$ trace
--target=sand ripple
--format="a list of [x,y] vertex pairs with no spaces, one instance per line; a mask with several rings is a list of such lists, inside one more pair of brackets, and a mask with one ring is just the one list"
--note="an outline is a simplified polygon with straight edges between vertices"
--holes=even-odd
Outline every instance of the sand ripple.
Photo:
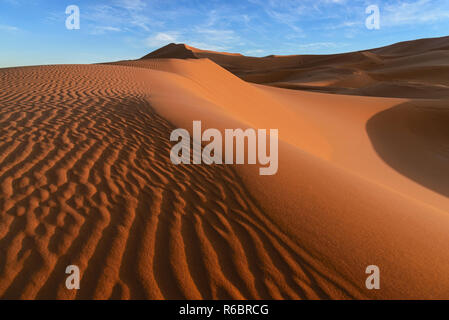
[[[7,69],[0,70],[0,154],[0,298],[95,298],[99,299],[122,298],[172,299],[177,298],[311,298],[352,297],[343,287],[315,268],[311,259],[272,222],[253,199],[232,168],[224,166],[173,166],[169,160],[171,124],[155,113],[148,102],[151,89],[143,69],[114,66],[51,66]],[[72,264],[79,265],[82,274],[81,291],[70,291],[65,288],[65,267]]]

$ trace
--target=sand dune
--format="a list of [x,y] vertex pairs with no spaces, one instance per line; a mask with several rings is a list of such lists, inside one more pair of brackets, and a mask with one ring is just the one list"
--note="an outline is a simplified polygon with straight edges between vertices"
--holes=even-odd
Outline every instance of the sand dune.
[[[401,123],[372,120],[404,103],[408,100],[364,97],[341,96],[311,93],[251,85],[229,74],[208,60],[155,60],[152,65],[147,61],[128,62],[127,65],[168,71],[172,73],[155,77],[156,94],[151,98],[152,104],[159,113],[181,127],[188,128],[192,120],[201,119],[210,127],[223,129],[229,127],[280,128],[280,168],[277,176],[261,178],[253,167],[236,167],[237,171],[268,215],[317,261],[327,261],[336,272],[329,272],[335,277],[354,286],[366,296],[381,298],[446,298],[448,284],[441,276],[449,266],[449,257],[442,253],[446,250],[449,221],[449,200],[444,192],[449,184],[444,170],[449,158],[441,153],[441,148],[448,145],[447,124],[448,109],[446,102],[430,101],[426,105],[419,101],[423,111],[429,114],[427,122],[417,130],[415,116],[401,119]],[[382,292],[369,292],[363,288],[363,267],[375,262],[387,271]],[[401,158],[394,168],[379,150],[386,142]],[[413,147],[423,151],[423,156],[412,161],[407,160]],[[420,170],[421,179],[409,169],[397,170],[408,161],[415,171]],[[375,137],[382,132],[381,136],[403,134],[390,141]],[[430,119],[443,116],[432,128]],[[181,90],[172,98],[174,86]],[[437,258],[438,266],[427,264]],[[439,184],[439,189],[431,186],[429,181]],[[373,128],[373,121],[382,127]],[[434,173],[440,171],[441,176],[436,178]],[[407,142],[419,138],[419,142]],[[439,144],[431,143],[434,138]],[[183,96],[181,102],[176,96]]]
[[[417,49],[412,42],[364,52],[327,56],[299,56],[255,58],[200,50],[184,45],[168,45],[140,60],[98,65],[69,65],[0,69],[0,298],[45,299],[281,299],[448,298],[449,231],[449,114],[444,77],[438,74],[436,67],[446,68],[447,38],[420,41]],[[178,127],[190,129],[193,120],[201,120],[205,128],[279,128],[279,172],[276,176],[260,177],[257,165],[213,166],[173,165],[169,160],[171,131]],[[73,264],[81,267],[81,291],[65,289],[65,267]],[[367,290],[365,268],[373,263],[381,268],[381,290]],[[307,91],[376,95],[390,98],[354,96]],[[427,97],[422,99],[391,98],[406,96]]]
[[271,56],[260,58],[249,57],[233,54],[232,55],[201,50],[180,44],[172,44],[147,55],[141,59],[166,58],[208,58],[246,81],[290,89],[368,96],[407,98],[441,98],[449,96],[449,83],[446,75],[449,61],[449,37],[409,41],[377,49],[342,54],[326,55]]
[[[0,94],[2,131],[1,140],[1,254],[0,295],[4,298],[143,298],[154,299],[169,298],[272,298],[279,299],[355,297],[348,292],[339,290],[340,283],[315,267],[314,262],[270,220],[250,194],[232,168],[220,166],[174,166],[169,162],[170,132],[175,128],[154,112],[147,100],[153,89],[145,71],[134,68],[103,66],[52,66],[1,70],[1,84],[11,89]],[[79,293],[65,289],[65,267],[71,264],[79,265],[83,277]]]

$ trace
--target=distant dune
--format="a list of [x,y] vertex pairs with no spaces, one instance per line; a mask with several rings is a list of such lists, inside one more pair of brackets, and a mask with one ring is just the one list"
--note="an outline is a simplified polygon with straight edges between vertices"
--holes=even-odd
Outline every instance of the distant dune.
[[321,92],[369,96],[405,98],[443,98],[449,96],[449,78],[445,75],[449,74],[449,37],[445,37],[404,42],[377,49],[342,54],[328,55],[314,55],[270,56],[262,58],[247,57],[242,55],[221,53],[201,50],[181,44],[171,44],[145,56],[141,59],[162,58],[208,58],[246,81],[283,88]]
[[[328,56],[277,56],[258,58],[200,50],[184,45],[171,44],[140,59],[100,65],[44,66],[0,69],[0,298],[35,299],[408,299],[449,298],[449,170],[449,98],[444,70],[448,67],[449,38],[419,40],[368,51]],[[257,165],[173,165],[170,161],[170,132],[178,127],[191,130],[193,120],[201,120],[205,128],[279,128],[279,173],[274,176],[260,177]],[[82,278],[79,292],[65,289],[65,267],[79,265]],[[381,290],[366,290],[366,266],[377,265],[381,271]]]

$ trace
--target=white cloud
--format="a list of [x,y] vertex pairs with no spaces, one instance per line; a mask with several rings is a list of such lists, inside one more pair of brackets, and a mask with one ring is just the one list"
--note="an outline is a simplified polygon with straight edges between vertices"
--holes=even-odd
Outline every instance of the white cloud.
[[151,48],[158,48],[168,44],[178,42],[179,34],[178,32],[160,32],[146,39],[145,40],[145,45]]
[[139,11],[143,10],[146,6],[146,4],[144,1],[140,0],[115,0],[114,3],[117,7],[120,7],[129,10],[135,11]]
[[108,26],[96,26],[91,32],[91,34],[97,35],[101,35],[106,33],[109,32],[120,32],[122,31],[120,28]]
[[242,52],[244,55],[249,56],[260,56],[267,55],[267,51],[263,49],[249,49],[251,50],[246,50]]
[[328,49],[333,48],[337,48],[343,45],[331,42],[314,42],[316,43],[312,43],[302,44],[298,46],[299,49],[312,50]]
[[410,25],[433,22],[439,21],[445,19],[449,19],[449,2],[446,0],[419,0],[415,1],[397,1],[380,8],[381,10],[381,26],[393,26]]
[[[230,48],[223,42],[219,41],[219,37],[222,33],[218,32],[214,32],[214,30],[209,30],[197,35],[194,31],[189,33],[188,37],[178,32],[174,31],[163,32],[159,32],[149,37],[144,40],[144,45],[149,48],[156,49],[164,46],[170,43],[184,43],[191,46],[201,49],[205,50],[220,51],[225,51]],[[214,38],[217,41],[207,41]],[[226,31],[224,34],[228,34]]]
[[194,31],[198,34],[206,39],[206,40],[211,41],[217,41],[224,42],[237,41],[238,37],[233,30],[208,29],[204,29],[201,27],[196,27]]
[[0,29],[1,31],[14,32],[19,31],[20,29],[14,26],[6,25],[0,25]]
[[92,26],[93,30],[98,26],[105,26],[105,25],[125,31],[137,30],[149,32],[154,26],[161,26],[162,22],[154,20],[145,14],[144,10],[146,6],[146,3],[140,0],[115,0],[108,4],[99,4],[88,7],[88,9],[82,13],[82,17]]
[[229,48],[225,46],[208,43],[204,42],[189,41],[185,42],[196,48],[204,50],[217,51],[225,51],[229,49]]

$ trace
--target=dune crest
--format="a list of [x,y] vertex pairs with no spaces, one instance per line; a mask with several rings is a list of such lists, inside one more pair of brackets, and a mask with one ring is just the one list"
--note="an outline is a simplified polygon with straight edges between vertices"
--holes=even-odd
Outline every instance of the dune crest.
[[159,59],[163,58],[180,59],[192,59],[209,58],[212,56],[222,56],[239,57],[243,57],[243,55],[236,53],[217,52],[208,50],[203,50],[184,44],[179,44],[171,43],[167,45],[150,53],[141,59]]
[[449,72],[448,60],[449,54],[449,37],[442,37],[402,42],[381,48],[340,54],[320,55],[293,55],[285,56],[273,55],[261,58],[201,50],[181,44],[177,45],[171,44],[145,56],[142,60],[157,58],[174,58],[178,59],[195,58],[208,58],[244,80],[249,82],[283,88],[306,91],[354,95],[401,98],[444,98],[449,96],[449,85],[448,78],[444,76]]
[[[335,270],[331,274],[357,287],[358,291],[375,298],[443,298],[447,296],[446,288],[449,284],[441,276],[449,267],[449,256],[443,253],[448,239],[446,230],[449,226],[449,199],[428,184],[410,177],[390,166],[372,144],[372,132],[367,130],[368,123],[378,115],[406,102],[406,99],[378,98],[324,94],[282,89],[246,83],[208,60],[148,59],[117,63],[151,70],[155,93],[150,99],[157,112],[180,128],[190,128],[192,120],[200,119],[208,127],[221,129],[239,127],[278,128],[280,140],[279,153],[279,170],[276,176],[261,179],[255,169],[247,166],[236,166],[236,171],[269,217],[314,258]],[[383,271],[384,282],[382,292],[366,290],[364,267],[377,263]],[[426,109],[432,115],[435,104],[445,104],[430,100]],[[423,126],[418,135],[438,134]],[[438,271],[426,262],[438,258]],[[443,131],[439,133],[443,146],[449,143]],[[426,155],[439,156],[434,148]],[[443,117],[437,130],[445,129]],[[410,130],[404,122],[403,132]],[[421,148],[427,143],[414,144]],[[447,113],[447,106],[439,110]],[[433,165],[429,162],[420,165]]]

